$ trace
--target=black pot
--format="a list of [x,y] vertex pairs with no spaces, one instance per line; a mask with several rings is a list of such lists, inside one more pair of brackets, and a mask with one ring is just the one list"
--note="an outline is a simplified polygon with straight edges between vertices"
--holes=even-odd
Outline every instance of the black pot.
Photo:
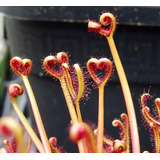
[[[9,40],[11,49],[11,55],[30,58],[33,62],[33,68],[29,78],[31,84],[37,101],[48,137],[55,136],[58,138],[58,144],[64,147],[65,150],[69,152],[77,152],[77,147],[68,139],[68,132],[70,121],[70,119],[65,100],[59,82],[54,80],[53,78],[45,74],[41,66],[42,66],[41,60],[50,53],[54,54],[61,51],[65,51],[69,53],[72,64],[79,62],[83,67],[91,56],[100,57],[105,56],[112,59],[106,39],[88,32],[86,19],[90,18],[91,19],[97,20],[100,13],[104,10],[114,11],[119,20],[119,24],[115,33],[114,38],[116,42],[119,53],[127,75],[131,90],[135,107],[139,129],[142,151],[147,150],[152,151],[149,135],[149,131],[144,130],[141,119],[139,99],[145,87],[147,89],[152,86],[151,91],[158,93],[160,87],[159,82],[160,78],[158,69],[160,64],[158,62],[160,56],[159,55],[158,40],[160,31],[156,26],[160,24],[152,18],[152,14],[146,16],[150,16],[151,17],[144,18],[148,12],[152,10],[153,17],[158,10],[150,8],[136,7],[0,7],[0,10],[6,13],[5,22],[8,40]],[[119,118],[121,113],[126,112],[124,100],[119,81],[116,70],[115,70],[111,80],[105,89],[105,122],[106,134],[117,139],[119,130],[114,128],[111,123],[114,118]],[[97,125],[98,90],[92,90],[88,101],[82,101],[81,106],[82,114],[84,121]]]

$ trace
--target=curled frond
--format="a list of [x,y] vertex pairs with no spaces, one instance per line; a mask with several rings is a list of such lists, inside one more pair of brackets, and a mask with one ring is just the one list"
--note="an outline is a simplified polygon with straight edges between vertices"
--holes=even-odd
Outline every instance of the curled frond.
[[155,100],[155,104],[157,108],[157,111],[160,119],[160,98],[156,98]]
[[53,152],[56,153],[64,153],[64,149],[63,151],[62,147],[60,147],[57,145],[57,141],[56,137],[51,137],[49,140],[50,145]]
[[100,34],[107,37],[113,36],[116,26],[116,19],[114,15],[112,13],[106,12],[107,13],[102,13],[102,15],[100,17],[100,23],[90,20],[88,22],[88,27],[89,31],[92,31]]
[[[157,154],[158,153],[160,152],[160,129],[159,131],[160,125],[160,119],[158,119],[154,118],[151,114],[150,112],[150,108],[148,107],[147,106],[147,100],[148,98],[152,98],[153,97],[148,94],[148,93],[144,93],[141,97],[142,113],[143,116],[148,125],[150,132],[151,130],[151,135],[153,136],[154,144],[155,148],[154,146],[154,150]],[[160,98],[156,98],[155,101],[155,103],[159,117],[160,118]]]
[[141,95],[141,99],[140,99],[142,107],[146,107],[147,105],[147,101],[148,99],[152,99],[154,97],[152,96],[148,93],[145,93]]
[[116,18],[112,13],[106,12],[108,13],[102,13],[102,15],[101,15],[99,20],[102,25],[108,28],[105,30],[103,30],[99,33],[103,34],[108,37],[111,36],[113,36],[114,32],[116,28]]
[[23,94],[23,89],[21,85],[17,84],[10,84],[8,88],[9,97],[10,96],[16,98],[18,96]]
[[121,115],[121,120],[122,118],[123,122],[117,119],[112,122],[112,125],[115,127],[119,126],[118,127],[120,128],[121,132],[121,142],[124,142],[125,144],[125,152],[129,153],[129,148],[130,150],[129,143],[129,122],[127,114],[123,113]]
[[125,152],[127,147],[126,148],[126,143],[123,141],[121,141],[117,139],[118,140],[114,140],[113,143],[113,152],[116,153],[120,153]]
[[[119,127],[121,131],[123,134],[124,136],[125,130],[124,124],[120,121],[121,120],[116,119],[112,121],[112,125],[115,127]],[[123,135],[123,137],[122,140],[124,137]]]
[[[147,101],[150,97],[151,100],[152,96],[150,94],[146,93],[144,93],[141,97],[142,112],[143,115],[147,122],[151,123],[152,122],[158,125],[160,125],[160,121],[155,119],[150,113],[150,110],[148,106],[147,108]],[[159,99],[157,99],[156,98],[155,103],[157,107],[157,110],[159,110]]]

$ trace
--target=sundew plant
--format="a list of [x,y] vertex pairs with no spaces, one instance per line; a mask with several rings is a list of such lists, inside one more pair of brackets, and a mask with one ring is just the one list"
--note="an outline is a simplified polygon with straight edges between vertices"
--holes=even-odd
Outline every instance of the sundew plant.
[[[120,118],[115,119],[111,122],[114,127],[119,127],[120,133],[119,139],[110,138],[104,134],[104,110],[107,106],[104,106],[104,88],[113,73],[113,65],[111,60],[106,57],[96,58],[93,57],[88,60],[85,67],[86,67],[88,74],[92,79],[98,89],[98,112],[97,128],[93,129],[90,125],[83,121],[81,113],[80,100],[85,96],[85,88],[89,85],[83,69],[79,63],[75,63],[74,65],[70,65],[69,55],[63,51],[53,55],[51,54],[43,59],[43,63],[42,65],[46,73],[58,80],[62,89],[70,117],[71,121],[70,122],[69,137],[72,142],[77,144],[79,153],[141,153],[143,152],[148,153],[148,151],[141,151],[140,148],[139,136],[136,117],[132,98],[128,82],[115,44],[113,36],[117,26],[116,17],[112,14],[108,12],[104,12],[100,15],[99,22],[92,20],[88,20],[88,30],[102,36],[106,37],[113,59],[119,78],[125,102],[127,113],[121,113]],[[21,85],[17,84],[10,84],[8,88],[8,93],[13,107],[19,118],[20,123],[10,116],[0,118],[0,132],[3,139],[3,146],[0,150],[1,153],[15,153],[19,152],[22,153],[35,152],[31,146],[31,143],[33,143],[38,153],[61,153],[68,152],[59,147],[58,145],[56,137],[47,137],[44,124],[43,124],[37,103],[28,78],[32,68],[32,62],[30,59],[18,57],[13,57],[10,61],[10,66],[15,73],[22,78],[25,87],[31,104],[32,110],[38,130],[39,137],[32,128],[18,105],[16,98],[17,97],[22,95],[24,91]],[[156,116],[151,114],[149,106],[147,104],[147,100],[153,98],[149,93],[143,93],[140,98],[140,103],[141,105],[140,109],[142,116],[148,127],[152,137],[154,145],[153,152],[160,153],[160,98],[155,98]],[[26,132],[28,133],[29,141],[24,137]]]

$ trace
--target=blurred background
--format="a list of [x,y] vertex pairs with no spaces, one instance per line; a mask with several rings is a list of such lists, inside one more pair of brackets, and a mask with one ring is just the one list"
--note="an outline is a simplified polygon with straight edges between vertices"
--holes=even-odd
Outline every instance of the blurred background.
[[[58,140],[58,144],[63,147],[66,152],[77,152],[77,147],[69,139],[68,134],[70,119],[66,104],[59,81],[55,81],[53,78],[46,74],[42,68],[42,61],[44,57],[50,54],[55,54],[62,51],[68,52],[70,56],[70,65],[79,62],[82,66],[86,66],[86,62],[92,57],[100,58],[105,56],[113,61],[107,41],[105,38],[90,32],[88,32],[87,21],[89,19],[98,21],[100,14],[104,11],[108,11],[112,13],[117,17],[118,24],[114,34],[114,38],[130,87],[134,102],[139,130],[141,146],[141,153],[145,150],[153,151],[152,143],[150,141],[150,133],[143,123],[140,111],[140,106],[139,102],[140,96],[144,91],[147,92],[150,88],[150,94],[160,97],[160,65],[159,61],[160,57],[160,43],[159,39],[160,31],[160,7],[111,7],[106,6],[100,7],[79,7],[81,6],[73,7],[45,7],[41,6],[25,7],[13,7],[9,6],[5,7],[0,6],[0,11],[0,98],[0,110],[1,116],[11,115],[17,118],[11,106],[7,92],[8,85],[11,83],[19,83],[23,85],[20,78],[16,74],[12,72],[9,66],[9,61],[11,57],[18,56],[26,58],[30,58],[33,62],[33,68],[29,78],[31,84],[37,101],[48,137],[56,136]],[[115,68],[112,78],[105,88],[105,134],[115,138],[119,138],[119,129],[112,126],[112,122],[115,118],[119,118],[121,113],[126,112],[124,100],[119,80]],[[97,125],[98,89],[91,88],[91,93],[88,95],[89,99],[80,102],[83,120],[92,125]],[[32,113],[28,101],[27,95],[24,93],[18,100],[19,105],[35,130],[37,131]],[[151,100],[148,105],[153,109],[153,103]]]

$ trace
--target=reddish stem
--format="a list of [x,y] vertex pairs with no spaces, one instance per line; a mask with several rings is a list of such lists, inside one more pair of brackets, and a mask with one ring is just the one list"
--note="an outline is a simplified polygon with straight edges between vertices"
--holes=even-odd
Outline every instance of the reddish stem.
[[99,101],[98,116],[98,123],[97,138],[97,151],[98,153],[102,153],[103,149],[103,140],[104,124],[104,86],[100,86],[99,89]]
[[108,41],[111,51],[116,67],[120,81],[124,97],[128,114],[129,119],[129,123],[131,132],[132,149],[133,153],[140,153],[140,148],[139,137],[137,123],[134,107],[131,94],[128,83],[123,67],[119,56],[117,50],[112,36],[108,37],[106,37]]
[[25,85],[29,98],[32,108],[32,109],[35,119],[37,126],[42,142],[42,143],[44,147],[44,151],[45,149],[46,153],[52,153],[50,146],[49,141],[47,137],[43,123],[41,117],[38,107],[36,100],[31,87],[27,76],[22,76],[22,79]]

